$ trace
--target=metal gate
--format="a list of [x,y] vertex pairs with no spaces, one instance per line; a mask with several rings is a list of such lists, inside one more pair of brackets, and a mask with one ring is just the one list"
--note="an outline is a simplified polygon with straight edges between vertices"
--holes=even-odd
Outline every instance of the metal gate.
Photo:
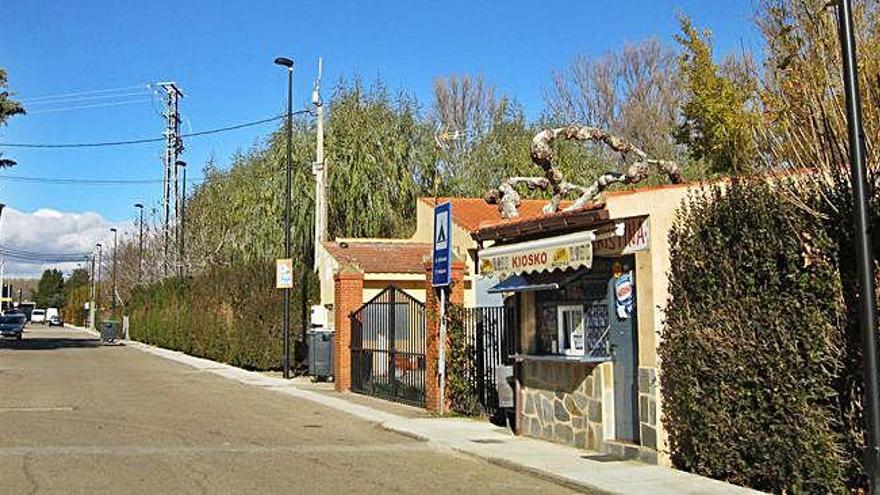
[[498,397],[496,379],[496,368],[513,363],[514,347],[518,318],[515,306],[500,306],[498,307],[478,307],[465,309],[463,316],[466,344],[469,353],[467,378],[473,391],[485,412],[492,417],[498,408]]
[[425,406],[425,305],[394,286],[390,286],[357,310],[351,316],[351,367],[353,391],[413,405]]

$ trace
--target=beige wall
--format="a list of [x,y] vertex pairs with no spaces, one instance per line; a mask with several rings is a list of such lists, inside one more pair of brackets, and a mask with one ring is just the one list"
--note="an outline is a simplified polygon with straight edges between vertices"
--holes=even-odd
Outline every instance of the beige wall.
[[611,193],[606,197],[606,206],[612,219],[633,216],[648,215],[650,234],[650,249],[646,252],[638,253],[636,259],[637,270],[636,274],[639,327],[639,367],[648,369],[639,372],[654,370],[654,379],[647,390],[640,389],[640,400],[652,401],[655,408],[652,425],[648,425],[645,418],[640,418],[644,426],[655,429],[659,463],[669,465],[670,461],[668,455],[668,438],[660,420],[662,416],[662,402],[660,398],[660,382],[657,376],[662,368],[656,350],[661,338],[664,316],[662,309],[666,306],[669,296],[668,274],[670,269],[670,248],[668,236],[675,220],[677,210],[690,191],[703,187],[697,186],[669,186],[643,190]]

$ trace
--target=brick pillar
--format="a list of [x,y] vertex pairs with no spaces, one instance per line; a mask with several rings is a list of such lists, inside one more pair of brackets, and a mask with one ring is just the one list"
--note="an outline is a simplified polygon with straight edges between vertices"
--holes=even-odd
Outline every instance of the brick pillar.
[[[426,408],[430,411],[439,412],[440,397],[439,352],[440,327],[439,322],[439,292],[432,285],[432,266],[430,262],[425,264],[426,316],[425,400]],[[458,261],[453,261],[451,269],[452,284],[448,293],[448,303],[462,305],[464,301],[464,279],[465,263]],[[446,348],[448,353],[449,346],[447,344]],[[449,405],[447,396],[447,407]]]
[[349,390],[351,386],[351,328],[350,315],[363,304],[363,296],[364,274],[358,270],[349,268],[336,273],[334,277],[334,311],[335,331],[333,345],[333,366],[335,389],[340,392]]

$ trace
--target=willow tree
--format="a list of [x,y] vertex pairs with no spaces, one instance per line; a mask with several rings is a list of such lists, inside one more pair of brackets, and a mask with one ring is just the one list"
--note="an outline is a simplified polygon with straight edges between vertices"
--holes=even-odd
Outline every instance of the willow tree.
[[434,157],[434,144],[431,127],[418,116],[418,105],[413,98],[403,93],[392,97],[380,82],[366,88],[361,80],[357,79],[349,83],[339,82],[329,105],[329,116],[325,141],[327,149],[326,159],[329,170],[329,209],[328,228],[330,237],[378,237],[406,235],[412,227],[411,221],[415,214],[415,200],[421,193],[419,178],[430,174]]

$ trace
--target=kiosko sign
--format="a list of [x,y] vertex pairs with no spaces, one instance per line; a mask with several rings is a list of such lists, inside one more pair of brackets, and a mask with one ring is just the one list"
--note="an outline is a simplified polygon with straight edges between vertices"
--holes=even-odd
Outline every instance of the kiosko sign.
[[488,248],[479,252],[480,272],[485,275],[497,275],[503,277],[513,274],[521,274],[555,270],[556,269],[576,269],[582,267],[591,267],[593,254],[592,245],[594,238],[593,232],[582,232],[538,240]]

